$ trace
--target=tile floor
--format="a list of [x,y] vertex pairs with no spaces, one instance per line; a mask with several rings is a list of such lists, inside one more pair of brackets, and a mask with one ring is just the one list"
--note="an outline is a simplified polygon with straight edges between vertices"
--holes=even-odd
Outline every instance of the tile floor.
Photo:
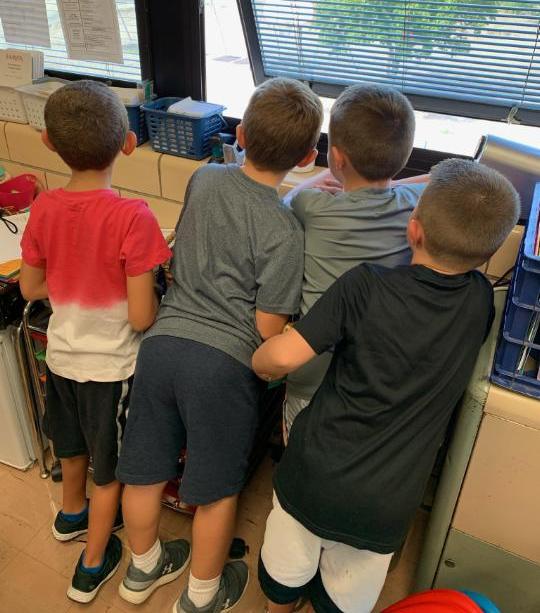
[[[119,597],[117,589],[128,562],[127,551],[118,572],[104,587],[91,605],[81,605],[68,600],[65,594],[73,569],[82,549],[81,542],[59,543],[51,535],[50,526],[61,502],[61,486],[50,479],[42,480],[36,466],[25,473],[0,464],[0,613],[74,613],[81,610],[90,613],[170,613],[177,597],[187,581],[186,574],[178,581],[159,589],[145,604],[138,606],[128,604]],[[245,540],[250,549],[247,559],[253,577],[246,594],[236,609],[239,613],[263,613],[264,600],[256,579],[256,567],[259,549],[264,532],[265,519],[271,507],[271,461],[267,458],[263,462],[242,495],[236,534]],[[402,598],[410,591],[416,562],[426,521],[426,513],[419,513],[397,567],[390,573],[375,612]],[[165,539],[189,537],[191,518],[164,508],[162,515],[160,534]],[[125,535],[123,530],[118,533],[125,544]]]

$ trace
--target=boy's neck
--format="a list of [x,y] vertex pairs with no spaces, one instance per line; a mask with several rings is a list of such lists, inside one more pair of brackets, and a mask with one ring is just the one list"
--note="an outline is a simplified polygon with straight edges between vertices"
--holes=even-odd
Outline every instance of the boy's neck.
[[246,156],[244,165],[241,168],[245,175],[257,182],[276,189],[280,186],[288,172],[286,171],[280,172],[261,170],[257,169]]
[[82,171],[72,170],[71,179],[64,189],[67,191],[76,191],[74,192],[85,191],[102,190],[111,188],[112,172],[112,166],[102,170],[90,170]]
[[463,274],[470,271],[464,270],[449,266],[443,263],[438,261],[431,256],[424,250],[417,249],[419,250],[413,250],[413,256],[411,261],[411,265],[421,265],[436,272],[447,275],[454,275]]
[[375,181],[371,181],[354,172],[343,172],[343,179],[342,183],[344,192],[349,192],[361,189],[389,189],[391,186],[391,179],[387,179]]

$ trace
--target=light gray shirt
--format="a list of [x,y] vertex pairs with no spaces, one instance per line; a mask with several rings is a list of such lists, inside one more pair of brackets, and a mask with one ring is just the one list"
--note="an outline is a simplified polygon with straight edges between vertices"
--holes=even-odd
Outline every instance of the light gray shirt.
[[251,368],[251,356],[262,340],[256,329],[255,309],[274,314],[293,314],[299,311],[303,270],[303,231],[293,213],[283,205],[275,189],[261,184],[246,176],[238,166],[209,164],[196,171],[189,184],[184,207],[178,224],[172,267],[174,281],[162,302],[156,322],[146,336],[170,335],[197,341],[221,350]]
[[[299,193],[291,202],[292,209],[304,228],[305,234],[305,267],[302,291],[301,314],[306,314],[319,298],[336,280],[353,267],[365,262],[392,267],[409,263],[411,256],[406,237],[406,229],[409,218],[426,184],[410,184],[387,189],[376,189],[368,188],[334,195],[317,190],[306,190]],[[330,363],[331,354],[325,353],[311,361],[303,367],[287,377],[287,393],[310,401],[322,381]]]

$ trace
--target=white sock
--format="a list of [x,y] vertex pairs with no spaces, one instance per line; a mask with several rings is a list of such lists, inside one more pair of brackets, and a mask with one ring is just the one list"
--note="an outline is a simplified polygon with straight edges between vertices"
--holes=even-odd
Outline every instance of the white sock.
[[188,587],[188,597],[198,609],[207,605],[208,605],[217,593],[219,588],[221,575],[217,576],[216,578],[208,580],[201,580],[194,577],[190,571]]
[[146,573],[149,573],[155,569],[161,555],[162,547],[160,540],[158,539],[150,549],[146,553],[139,555],[132,553],[132,560],[134,567]]

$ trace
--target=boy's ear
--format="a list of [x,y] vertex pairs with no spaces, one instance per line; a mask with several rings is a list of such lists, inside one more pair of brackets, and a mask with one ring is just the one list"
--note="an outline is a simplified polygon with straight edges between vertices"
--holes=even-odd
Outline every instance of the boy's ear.
[[340,172],[345,168],[348,162],[348,159],[345,153],[344,153],[338,148],[332,145],[331,149],[331,153],[334,169]]
[[318,155],[318,149],[314,148],[296,165],[299,167],[303,167],[307,166],[316,160],[316,159]]
[[424,230],[421,224],[414,211],[409,220],[407,228],[407,236],[408,242],[410,246],[413,250],[422,249],[425,243],[425,237]]
[[56,152],[56,150],[49,138],[47,130],[46,129],[41,131],[41,139],[44,145],[50,150],[54,152]]
[[121,150],[124,155],[128,156],[132,154],[135,149],[137,145],[137,137],[134,132],[130,130],[127,134],[124,144]]
[[236,136],[239,146],[243,149],[245,149],[245,134],[244,129],[242,123],[239,123],[236,128]]

